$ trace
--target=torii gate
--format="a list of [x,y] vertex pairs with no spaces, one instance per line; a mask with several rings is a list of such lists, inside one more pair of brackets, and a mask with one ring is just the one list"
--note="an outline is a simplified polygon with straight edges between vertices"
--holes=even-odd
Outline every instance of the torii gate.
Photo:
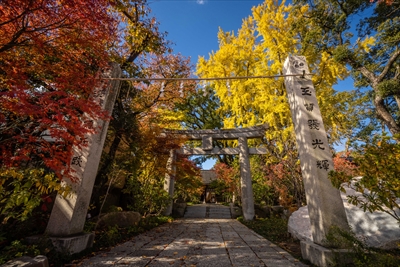
[[[202,140],[202,147],[194,148],[183,148],[170,151],[170,157],[167,164],[168,171],[165,177],[164,189],[169,193],[172,199],[174,191],[174,178],[176,174],[176,169],[175,164],[176,158],[176,154],[191,155],[239,155],[241,182],[241,192],[243,215],[246,220],[252,220],[254,217],[254,204],[251,174],[250,167],[249,154],[266,154],[266,148],[249,148],[247,142],[248,138],[261,138],[265,136],[265,132],[269,126],[265,124],[263,125],[246,128],[229,129],[207,130],[175,130],[165,129],[162,134],[162,136],[179,137],[191,140]],[[238,140],[238,147],[232,148],[221,148],[213,147],[213,140]],[[166,209],[164,214],[169,216],[172,212],[172,200],[170,204]]]

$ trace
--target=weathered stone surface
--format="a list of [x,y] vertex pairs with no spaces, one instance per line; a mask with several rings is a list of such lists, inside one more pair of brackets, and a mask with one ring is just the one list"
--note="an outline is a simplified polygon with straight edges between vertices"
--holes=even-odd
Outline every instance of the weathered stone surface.
[[240,173],[241,177],[240,182],[241,185],[242,207],[243,216],[245,220],[253,220],[255,215],[254,208],[254,201],[252,183],[250,164],[248,152],[247,137],[238,137],[238,146],[240,153],[239,152]]
[[206,214],[207,204],[199,204],[201,205],[189,206],[188,206],[184,215],[185,218],[205,218],[206,216]]
[[[239,149],[237,148],[213,148],[210,150],[205,150],[202,148],[182,148],[177,150],[178,155],[179,154],[186,155],[238,155],[239,153]],[[252,155],[253,154],[267,154],[267,149],[263,148],[259,148],[251,147],[252,148],[248,148],[248,153]]]
[[229,207],[217,204],[209,204],[208,218],[227,219],[231,219],[231,214],[230,209]]
[[213,148],[213,140],[211,136],[202,136],[202,148],[205,150],[212,150]]
[[140,213],[131,211],[125,211],[121,212],[112,212],[104,214],[100,217],[98,225],[100,227],[113,226],[117,226],[123,228],[124,228],[136,225],[140,222],[141,218],[141,217]]
[[352,254],[349,250],[343,249],[329,249],[321,246],[312,242],[306,241],[301,241],[302,258],[308,260],[315,265],[320,267],[337,266],[346,266],[352,264]]
[[6,263],[1,265],[1,267],[48,267],[49,265],[47,257],[46,257],[42,255],[39,255],[34,258],[28,257],[29,256],[24,256],[11,260]]
[[[368,246],[379,248],[388,249],[397,248],[397,244],[400,243],[400,233],[397,220],[383,212],[377,211],[373,213],[363,211],[363,209],[351,204],[347,200],[347,195],[351,194],[355,195],[359,194],[347,186],[346,193],[341,192],[341,195],[350,227],[357,237],[365,241]],[[307,207],[302,207],[290,216],[288,224],[288,231],[296,238],[300,240],[312,242],[311,228],[308,211]]]
[[238,137],[255,138],[260,138],[265,135],[265,131],[269,128],[267,124],[262,125],[244,128],[226,129],[218,129],[212,130],[214,129],[192,130],[179,130],[165,129],[161,135],[168,136],[173,136],[175,135],[184,136],[188,139],[193,140],[201,140],[205,137],[211,136],[214,139],[237,139]]
[[[75,146],[73,148],[74,156],[71,162],[71,167],[75,171],[74,175],[77,180],[73,182],[69,179],[65,179],[64,183],[72,187],[73,191],[68,197],[57,195],[48,224],[46,230],[46,234],[53,237],[74,235],[82,233],[86,218],[95,179],[107,132],[109,121],[95,120],[93,123],[93,129],[101,129],[97,132],[86,135],[87,139],[88,145],[82,148]],[[103,109],[111,114],[115,100],[119,91],[120,81],[108,81],[98,88],[96,88],[93,96],[94,100],[98,102]],[[110,77],[120,77],[122,72],[118,64],[114,63],[108,72],[103,75]],[[86,113],[87,119],[91,119]]]
[[[347,202],[347,195],[361,196],[361,194],[347,186],[344,186],[346,193],[340,193],[346,210],[346,212],[349,223],[352,230],[360,239],[365,240],[367,245],[378,248],[387,249],[398,248],[398,244],[400,244],[400,228],[397,220],[385,212],[377,211],[372,213],[368,212],[364,212],[362,208],[356,206]],[[397,214],[400,214],[400,210],[397,208]],[[400,198],[398,202],[400,205]]]
[[80,252],[85,249],[92,247],[94,239],[94,233],[84,233],[80,234],[67,237],[50,237],[46,235],[38,235],[26,237],[25,240],[28,244],[43,244],[43,242],[51,242],[54,247],[59,251],[71,255]]
[[242,216],[242,209],[234,204],[235,203],[230,203],[230,206],[231,216],[234,220],[235,219],[240,216]]
[[187,203],[174,203],[173,206],[172,215],[178,217],[183,217],[185,213],[187,205]]
[[289,217],[288,226],[288,232],[295,238],[299,240],[312,242],[311,226],[307,206],[305,206],[300,208],[296,211],[292,213],[293,214]]
[[[228,154],[232,155],[239,154],[241,181],[241,186],[243,215],[246,221],[254,219],[254,208],[253,191],[251,182],[251,178],[249,158],[249,154],[266,154],[266,148],[249,148],[247,142],[247,138],[261,138],[265,135],[265,131],[269,128],[267,124],[252,127],[231,129],[223,129],[187,130],[179,130],[165,129],[161,135],[163,137],[173,138],[178,136],[192,140],[202,140],[202,148],[183,148],[176,150],[176,153],[187,155],[219,155]],[[238,148],[213,148],[213,139],[220,139],[229,140],[238,139]],[[173,180],[170,175],[174,172],[168,169],[165,180],[164,189],[169,192],[172,197],[173,191]],[[172,204],[166,208],[164,214],[169,216],[172,212]]]
[[50,239],[57,250],[62,252],[66,254],[73,254],[78,253],[88,248],[92,247],[94,239],[94,233],[83,233],[85,234],[81,234],[67,237],[50,237]]

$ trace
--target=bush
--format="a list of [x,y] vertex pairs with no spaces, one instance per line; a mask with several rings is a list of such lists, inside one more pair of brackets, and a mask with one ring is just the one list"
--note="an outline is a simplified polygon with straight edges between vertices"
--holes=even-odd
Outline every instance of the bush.
[[333,184],[344,192],[343,183],[347,183],[352,188],[360,193],[360,196],[347,196],[350,203],[361,207],[366,211],[372,212],[378,210],[386,213],[390,215],[400,222],[400,205],[399,201],[400,197],[400,143],[390,137],[384,136],[375,136],[372,141],[360,147],[355,155],[354,160],[358,168],[359,173],[362,177],[358,179],[353,179],[353,175],[349,175],[342,171],[331,171],[329,175]]
[[242,218],[244,217],[237,217],[240,222],[272,242],[282,242],[287,240],[289,236],[287,229],[287,220],[280,217],[275,217],[273,216],[269,218],[262,218],[251,221],[247,221]]
[[[56,250],[49,239],[44,238],[34,245],[26,243],[23,239],[14,240],[0,250],[0,265],[10,260],[24,255],[32,257],[39,255],[45,255],[48,259],[52,266],[56,267],[61,266],[74,260],[78,260],[98,251],[106,250],[113,246],[126,241],[137,235],[167,222],[171,222],[174,218],[167,216],[149,216],[139,222],[139,225],[126,228],[120,228],[115,226],[111,226],[106,229],[100,231],[96,231],[93,247],[79,253],[71,255],[64,254]],[[88,222],[85,226],[85,231],[90,231],[94,229],[95,223],[93,222]]]
[[352,231],[346,231],[336,227],[333,227],[329,232],[326,238],[326,246],[334,248],[345,248],[349,249],[349,253],[344,258],[343,254],[336,254],[334,258],[334,266],[343,267],[353,266],[356,267],[364,267],[387,266],[400,266],[400,249],[392,250],[385,250],[367,247],[364,241],[358,239]]

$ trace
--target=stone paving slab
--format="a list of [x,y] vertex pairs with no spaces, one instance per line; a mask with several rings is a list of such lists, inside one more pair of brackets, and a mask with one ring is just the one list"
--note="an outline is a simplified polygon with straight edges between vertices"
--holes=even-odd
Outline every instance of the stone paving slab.
[[136,266],[140,267],[151,266],[173,266],[206,267],[251,266],[284,267],[297,266],[307,266],[294,258],[288,253],[257,234],[234,219],[186,218],[169,223],[137,236],[130,241],[115,247],[108,252],[99,254],[81,262],[78,266],[98,266],[102,267],[115,266]]
[[207,204],[203,203],[205,204],[200,204],[192,206],[188,206],[184,215],[184,218],[212,218],[225,219],[229,219],[231,218],[231,214],[230,209],[229,207],[218,204]]

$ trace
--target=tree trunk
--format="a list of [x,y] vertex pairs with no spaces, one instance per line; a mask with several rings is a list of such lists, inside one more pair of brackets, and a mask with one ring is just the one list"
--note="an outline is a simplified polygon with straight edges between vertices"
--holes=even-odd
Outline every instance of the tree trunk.
[[377,117],[381,120],[382,120],[384,124],[388,127],[389,131],[394,135],[400,133],[400,128],[399,126],[394,119],[387,109],[384,103],[384,99],[380,96],[376,95],[373,102],[376,108]]
[[95,205],[96,208],[95,211],[99,212],[100,198],[104,190],[103,186],[107,183],[109,167],[113,164],[118,147],[122,139],[122,133],[118,131],[115,135],[109,151],[96,176],[95,186],[94,186],[92,195],[91,199],[91,203]]

